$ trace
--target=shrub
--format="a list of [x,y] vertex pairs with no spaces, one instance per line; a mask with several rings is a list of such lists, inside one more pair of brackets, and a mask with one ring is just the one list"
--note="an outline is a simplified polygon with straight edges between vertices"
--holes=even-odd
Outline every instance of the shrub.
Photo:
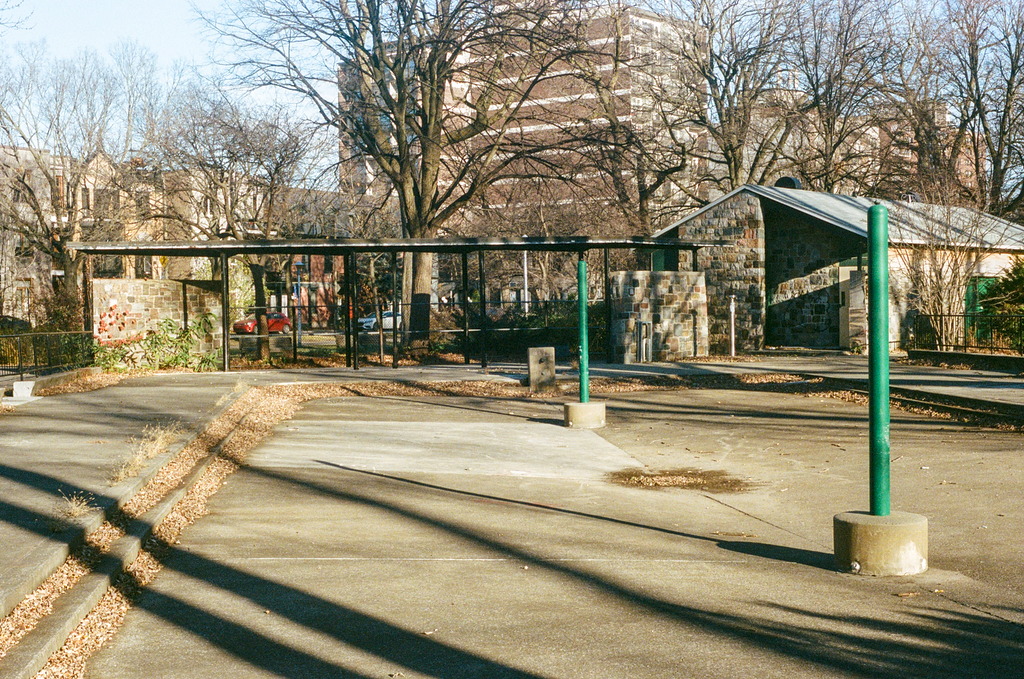
[[184,368],[203,371],[214,369],[217,363],[217,354],[199,352],[199,343],[213,328],[213,315],[207,312],[191,322],[182,330],[173,320],[165,319],[159,321],[156,329],[121,340],[97,341],[95,345],[95,364],[107,370],[141,368]]

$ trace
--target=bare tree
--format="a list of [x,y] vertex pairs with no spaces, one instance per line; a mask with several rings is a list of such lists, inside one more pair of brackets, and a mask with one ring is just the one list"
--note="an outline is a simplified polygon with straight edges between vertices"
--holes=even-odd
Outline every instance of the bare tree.
[[691,182],[696,174],[694,153],[699,134],[686,114],[694,109],[695,74],[686,71],[675,61],[679,50],[676,42],[685,28],[677,21],[612,0],[601,6],[601,39],[593,54],[582,54],[573,62],[577,78],[585,83],[585,96],[592,97],[593,105],[579,106],[579,117],[572,120],[579,138],[579,154],[573,158],[577,173],[592,179],[581,183],[582,192],[605,197],[617,208],[629,234],[647,234],[683,209],[696,205],[678,185]]
[[873,29],[880,19],[877,3],[872,0],[807,0],[796,6],[791,40],[787,42],[789,63],[802,96],[795,122],[796,132],[790,146],[794,168],[810,188],[831,193],[839,189],[858,189],[865,177],[870,177],[877,165],[877,112],[880,98],[878,72],[885,44]]
[[[318,182],[331,171],[322,165],[328,146],[313,125],[294,121],[290,110],[282,106],[246,107],[222,92],[191,88],[178,101],[164,121],[154,163],[161,172],[161,205],[150,218],[172,220],[192,239],[268,240],[323,233],[324,222],[336,220],[337,192],[325,191]],[[280,264],[279,257],[268,255],[245,255],[245,263],[253,279],[258,335],[267,335],[266,272]],[[263,336],[257,344],[261,359],[269,358],[269,344]]]
[[1024,208],[1024,103],[1024,6],[1016,2],[1006,3],[991,0],[948,0],[942,9],[948,37],[948,53],[952,62],[955,87],[969,103],[970,139],[974,145],[973,156],[975,173],[979,177],[978,202],[998,215],[1019,216]]
[[876,183],[870,190],[876,195],[896,197],[912,193],[931,203],[958,201],[981,207],[977,200],[978,176],[971,168],[971,126],[976,113],[965,90],[955,85],[958,77],[950,54],[946,23],[933,4],[916,0],[910,3],[893,6],[879,23],[884,41],[879,78],[883,104],[878,112],[879,140]]
[[[706,140],[706,150],[695,149],[695,156],[706,164],[706,170],[697,186],[711,186],[721,193],[747,183],[763,183],[777,173],[784,160],[784,150],[792,133],[792,113],[794,106],[788,84],[784,80],[784,44],[788,36],[791,6],[781,0],[753,3],[746,0],[671,0],[661,11],[677,19],[676,35],[666,44],[682,71],[675,78],[683,88],[681,105],[686,107],[686,122],[694,126]],[[694,195],[705,202],[706,196]]]
[[974,209],[953,206],[916,203],[893,203],[890,209],[890,239],[893,243],[891,293],[902,314],[912,311],[929,317],[939,342],[950,346],[964,335],[965,293],[973,280],[982,272],[986,259],[1007,242],[1006,223]]
[[146,61],[145,71],[120,61],[124,51],[116,51],[110,60],[88,51],[72,59],[49,59],[41,45],[23,46],[0,67],[0,220],[4,229],[15,234],[26,247],[47,257],[55,270],[53,295],[66,318],[52,320],[65,326],[80,323],[80,286],[82,258],[68,246],[77,241],[119,237],[124,226],[116,214],[120,197],[113,180],[118,164],[127,158],[129,147],[136,146],[138,138],[122,115],[125,98],[124,75],[130,71],[139,82],[154,77]]
[[[340,129],[348,155],[367,158],[394,190],[404,234],[411,237],[431,237],[488,186],[505,177],[534,171],[546,162],[536,149],[558,143],[556,139],[531,134],[530,124],[539,124],[526,104],[578,48],[580,17],[576,3],[533,0],[525,2],[400,0],[310,0],[301,4],[279,0],[239,0],[230,15],[211,22],[223,39],[245,57],[230,60],[240,78],[253,87],[273,86],[297,93],[317,107],[323,122]],[[416,254],[413,268],[411,330],[427,330],[432,261],[429,254]]]
[[23,4],[21,0],[0,0],[0,36],[5,29],[20,28],[25,21],[25,17],[18,12]]

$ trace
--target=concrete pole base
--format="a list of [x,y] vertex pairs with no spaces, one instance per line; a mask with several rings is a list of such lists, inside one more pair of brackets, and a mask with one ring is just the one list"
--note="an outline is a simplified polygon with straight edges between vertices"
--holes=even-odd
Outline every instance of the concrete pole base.
[[882,576],[901,576],[918,574],[927,570],[928,547],[927,517],[905,512],[893,512],[888,516],[875,516],[865,512],[845,512],[834,516],[834,549],[835,563],[839,571],[863,575]]
[[577,429],[594,429],[604,427],[606,423],[606,408],[604,402],[591,402],[585,403],[571,402],[564,404],[564,421],[566,427]]

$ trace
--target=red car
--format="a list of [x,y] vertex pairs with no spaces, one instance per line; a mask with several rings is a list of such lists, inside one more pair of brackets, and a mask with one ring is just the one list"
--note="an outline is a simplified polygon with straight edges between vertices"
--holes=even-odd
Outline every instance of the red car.
[[[271,333],[287,333],[291,331],[291,319],[286,315],[279,312],[268,312],[267,317],[268,331]],[[239,334],[254,334],[257,330],[257,319],[253,316],[235,322],[232,327],[234,333]]]

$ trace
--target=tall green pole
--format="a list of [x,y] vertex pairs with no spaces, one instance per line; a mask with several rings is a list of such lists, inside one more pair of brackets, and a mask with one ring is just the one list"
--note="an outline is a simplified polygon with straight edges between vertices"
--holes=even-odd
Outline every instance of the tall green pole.
[[589,403],[589,355],[587,306],[588,300],[587,265],[581,253],[578,263],[578,321],[579,343],[579,379],[580,403]]
[[883,205],[874,205],[868,210],[869,274],[869,456],[870,514],[877,516],[888,516],[890,512],[890,394],[888,314],[889,308],[888,253],[888,211]]

